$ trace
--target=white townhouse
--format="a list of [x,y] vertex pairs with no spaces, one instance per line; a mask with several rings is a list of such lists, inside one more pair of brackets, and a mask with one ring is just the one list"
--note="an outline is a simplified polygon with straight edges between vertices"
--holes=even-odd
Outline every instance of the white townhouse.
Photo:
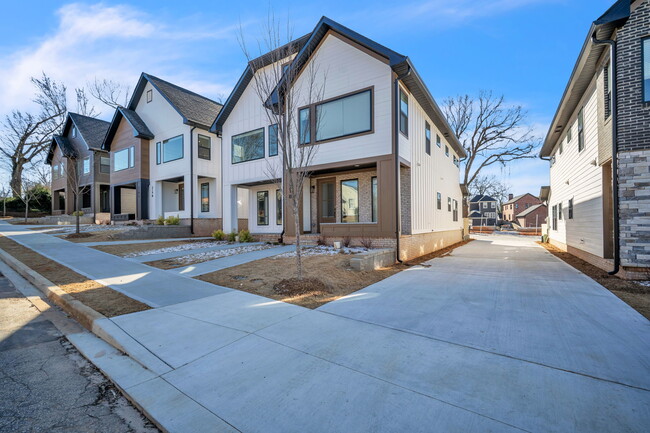
[[136,86],[128,106],[117,108],[102,148],[111,152],[111,165],[112,219],[116,221],[127,220],[143,220],[174,216],[181,217],[181,224],[192,225],[194,233],[206,235],[221,227],[222,206],[221,193],[221,140],[209,129],[221,108],[221,104],[149,74],[143,73]]
[[[222,137],[224,230],[228,231],[237,227],[237,198],[242,190],[247,191],[250,203],[248,224],[252,233],[291,242],[295,234],[292,216],[283,202],[281,153],[278,149],[276,125],[270,125],[263,105],[254,88],[254,74],[263,74],[266,68],[296,68],[290,75],[297,78],[289,86],[299,89],[309,86],[314,75],[301,72],[315,65],[317,86],[323,89],[323,96],[315,103],[297,104],[296,112],[286,114],[300,121],[301,146],[319,146],[309,169],[309,186],[303,189],[299,225],[308,239],[326,238],[329,242],[346,237],[358,241],[368,237],[377,246],[398,247],[400,260],[416,257],[462,240],[463,224],[460,208],[463,198],[459,181],[459,164],[465,153],[423,81],[409,59],[323,16],[311,33],[279,49],[286,53],[285,59],[274,64],[264,60],[279,57],[265,55],[249,64],[215,121],[212,130]],[[255,71],[251,65],[263,65]]]
[[592,23],[539,155],[550,160],[550,188],[542,188],[542,200],[548,203],[549,242],[595,265],[625,278],[647,278],[650,274],[650,130],[650,0],[619,0],[599,18]]

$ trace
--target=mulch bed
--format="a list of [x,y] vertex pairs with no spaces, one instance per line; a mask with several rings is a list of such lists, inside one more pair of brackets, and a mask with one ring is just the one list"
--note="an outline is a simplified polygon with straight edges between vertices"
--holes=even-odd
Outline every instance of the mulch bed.
[[328,295],[332,293],[332,289],[327,285],[318,279],[316,278],[309,278],[299,279],[295,277],[293,278],[285,279],[275,284],[273,288],[276,293],[285,296],[296,296],[308,294],[315,295]]
[[542,246],[547,249],[550,253],[561,259],[573,267],[591,278],[609,290],[641,314],[650,320],[650,287],[642,285],[637,282],[629,280],[625,280],[613,275],[610,275],[605,271],[579,258],[548,243],[537,242]]
[[125,295],[73,271],[59,263],[49,259],[22,245],[0,234],[0,248],[5,251],[40,275],[52,282],[79,301],[107,317],[111,317],[150,309],[150,307]]

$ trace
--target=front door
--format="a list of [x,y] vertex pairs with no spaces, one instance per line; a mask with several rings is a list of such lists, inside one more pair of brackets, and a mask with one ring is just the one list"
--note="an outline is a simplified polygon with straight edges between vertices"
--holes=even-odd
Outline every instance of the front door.
[[319,232],[321,232],[320,228],[320,224],[325,223],[332,223],[336,222],[335,208],[336,184],[334,178],[329,178],[327,179],[319,179],[317,183],[318,197],[318,216]]
[[184,183],[179,183],[178,186],[178,210],[180,211],[184,211]]

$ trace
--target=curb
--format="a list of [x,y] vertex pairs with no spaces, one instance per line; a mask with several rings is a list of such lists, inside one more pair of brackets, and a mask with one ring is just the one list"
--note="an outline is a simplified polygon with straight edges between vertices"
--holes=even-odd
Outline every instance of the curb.
[[45,296],[59,306],[76,320],[84,327],[92,332],[94,321],[106,318],[105,316],[77,300],[47,279],[34,271],[26,265],[15,258],[0,248],[0,258],[15,271],[45,294]]

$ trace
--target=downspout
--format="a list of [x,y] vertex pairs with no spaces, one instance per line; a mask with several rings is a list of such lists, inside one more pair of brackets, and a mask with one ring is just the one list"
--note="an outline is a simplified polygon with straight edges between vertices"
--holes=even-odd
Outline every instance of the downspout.
[[399,82],[411,74],[411,69],[410,65],[407,65],[407,72],[395,78],[394,83],[395,112],[394,121],[395,163],[395,182],[396,188],[395,192],[396,204],[395,208],[396,210],[395,216],[396,220],[396,256],[397,262],[402,263],[400,256],[401,217],[400,178],[399,144],[400,101],[399,92]]
[[190,130],[190,203],[190,224],[191,234],[194,235],[194,175],[193,152],[193,132],[196,127],[192,126]]
[[610,53],[612,85],[612,108],[612,185],[613,211],[613,223],[614,269],[607,274],[613,275],[619,272],[620,268],[620,257],[619,234],[620,227],[619,220],[619,205],[618,182],[618,170],[617,143],[618,139],[617,116],[617,49],[616,42],[609,39],[601,40],[597,39],[596,30],[592,35],[592,42],[596,45],[606,44],[610,46]]

